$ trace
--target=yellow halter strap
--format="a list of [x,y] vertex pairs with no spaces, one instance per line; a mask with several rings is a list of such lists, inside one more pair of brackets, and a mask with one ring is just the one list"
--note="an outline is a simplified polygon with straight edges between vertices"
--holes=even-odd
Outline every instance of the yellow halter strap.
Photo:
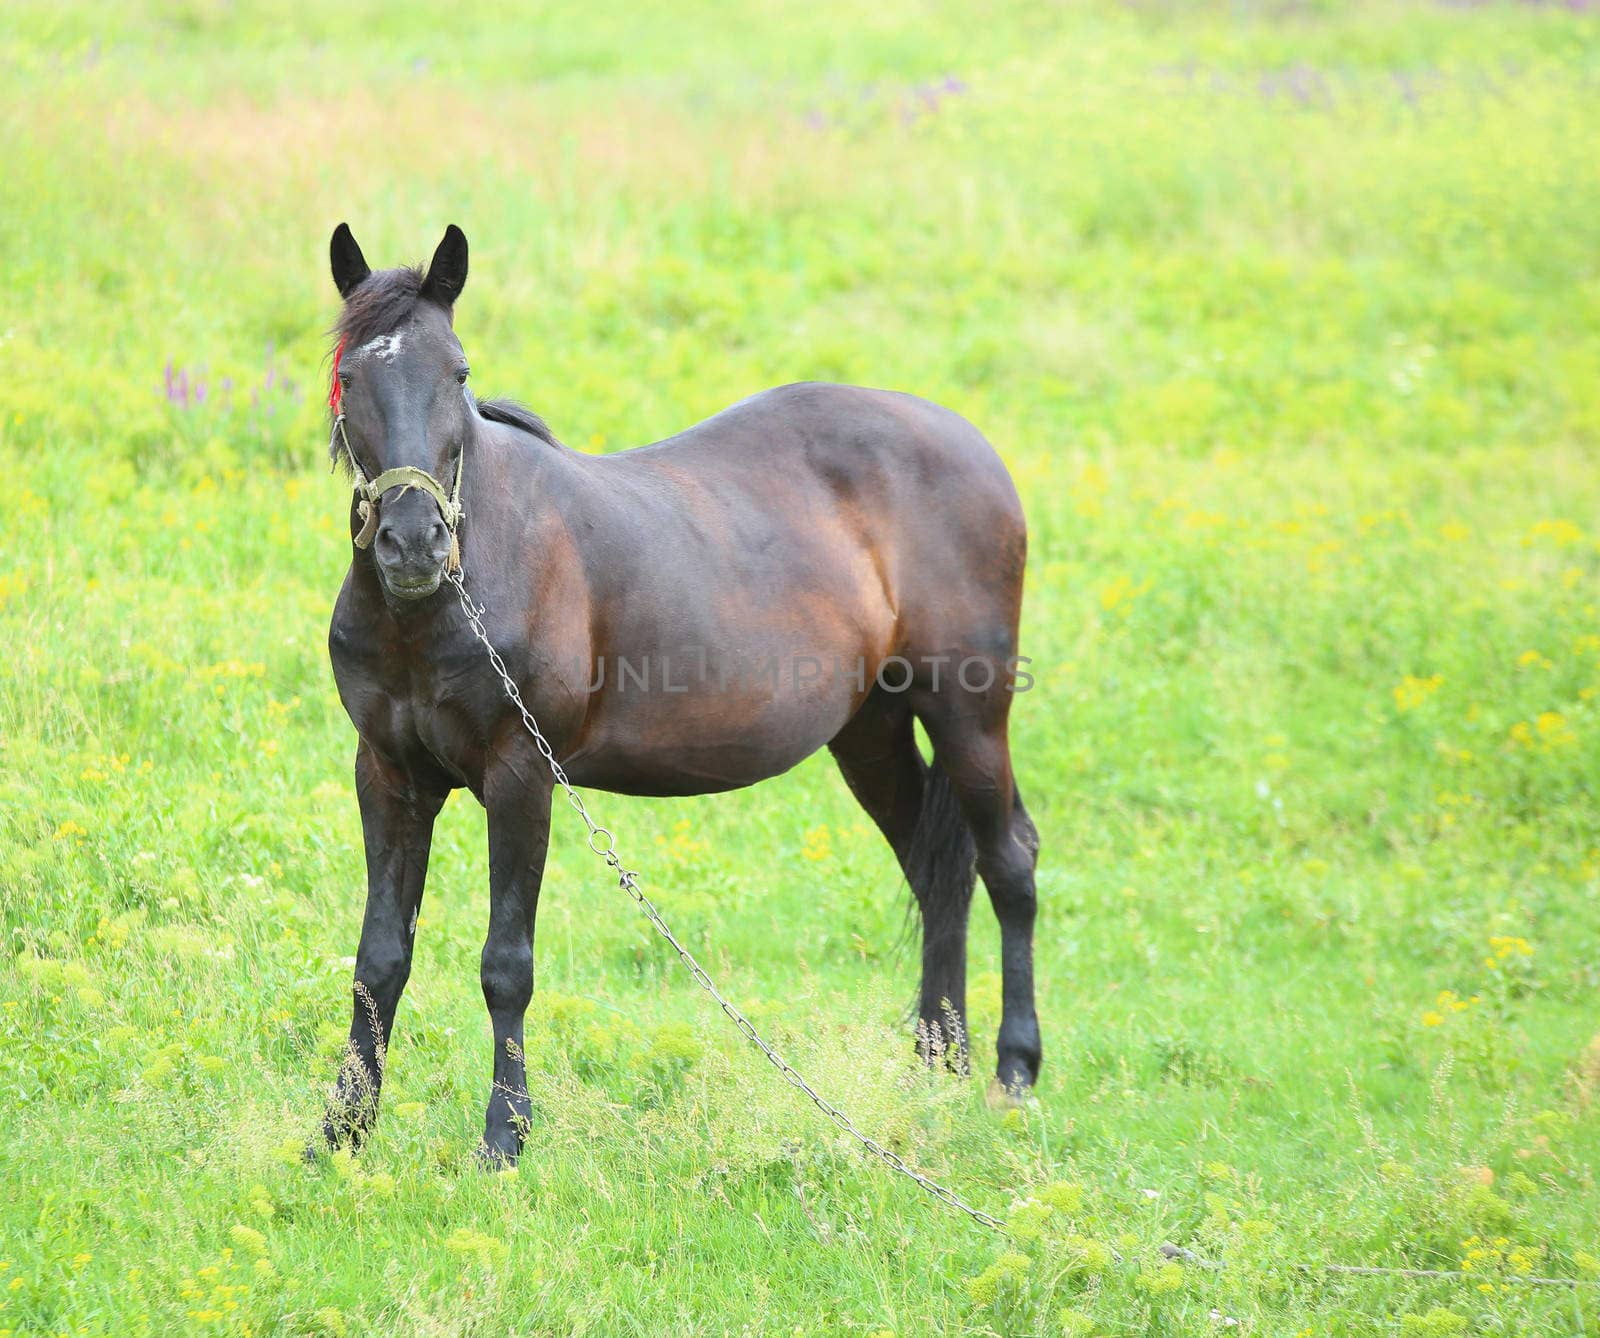
[[447,494],[442,484],[429,473],[413,466],[402,466],[384,471],[369,482],[357,462],[344,428],[344,414],[339,412],[334,423],[354,477],[354,492],[358,499],[358,514],[363,523],[353,542],[358,549],[368,549],[375,538],[378,522],[378,505],[383,494],[393,488],[414,489],[427,493],[437,503],[451,540],[446,569],[451,575],[460,569],[460,554],[457,530],[464,513],[460,498],[465,453],[464,446],[458,459],[457,474],[452,490]]

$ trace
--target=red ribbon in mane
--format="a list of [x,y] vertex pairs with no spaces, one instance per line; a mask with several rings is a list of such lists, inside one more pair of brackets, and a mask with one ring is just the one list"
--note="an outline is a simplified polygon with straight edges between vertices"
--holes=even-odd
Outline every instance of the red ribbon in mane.
[[333,354],[331,381],[328,402],[329,408],[337,414],[340,409],[340,401],[342,397],[342,387],[339,381],[339,371],[342,354],[346,345],[346,338],[342,336]]

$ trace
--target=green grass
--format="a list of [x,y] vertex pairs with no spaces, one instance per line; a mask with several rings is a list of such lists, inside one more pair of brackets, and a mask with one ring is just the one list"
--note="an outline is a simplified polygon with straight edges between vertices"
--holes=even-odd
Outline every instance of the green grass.
[[[1213,1309],[1260,1334],[1595,1333],[1600,1291],[1520,1287],[1517,1271],[1594,1281],[1600,1273],[1600,611],[1600,177],[1600,17],[1554,4],[963,5],[549,6],[511,23],[490,3],[49,5],[8,4],[0,32],[0,1162],[0,1333],[1216,1333]],[[734,1036],[584,848],[574,822],[557,828],[541,912],[529,1044],[537,1116],[519,1173],[489,1178],[470,1169],[491,1057],[476,968],[487,903],[482,812],[459,796],[446,807],[376,1138],[359,1159],[309,1171],[297,1162],[342,1045],[363,885],[350,730],[334,695],[322,638],[345,562],[345,490],[325,469],[326,238],[347,217],[375,264],[426,257],[447,220],[467,229],[474,267],[457,319],[480,388],[523,396],[585,450],[650,441],[765,385],[812,376],[911,389],[966,413],[998,444],[1024,492],[1033,538],[1023,642],[1038,680],[1013,713],[1016,764],[1042,835],[1038,964],[1047,1059],[1037,1105],[1001,1115],[982,1100],[998,1007],[996,932],[980,897],[972,953],[973,1080],[918,1074],[903,1021],[916,970],[894,864],[824,757],[752,792],[696,801],[592,800],[680,935],[815,1082],[911,1161],[1010,1222],[1009,1239],[966,1223],[862,1158]],[[1459,1269],[1484,1282],[1321,1275],[1293,1262]],[[1166,1239],[1228,1262],[1220,1273],[1161,1265]],[[167,366],[209,386],[204,404],[168,399]]]

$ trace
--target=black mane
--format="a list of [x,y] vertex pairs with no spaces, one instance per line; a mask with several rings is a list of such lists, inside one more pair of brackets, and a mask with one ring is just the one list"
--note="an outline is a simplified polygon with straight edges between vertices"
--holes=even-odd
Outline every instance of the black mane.
[[[349,293],[333,331],[337,346],[353,349],[390,333],[410,319],[420,302],[430,300],[422,294],[425,275],[420,265],[372,272]],[[517,401],[498,398],[475,402],[480,417],[524,431],[554,446],[562,445],[541,416]],[[337,460],[342,454],[342,445],[330,441],[330,449]]]
[[562,445],[542,417],[527,407],[513,400],[500,398],[476,402],[479,416],[487,420],[505,424],[529,433],[554,446]]

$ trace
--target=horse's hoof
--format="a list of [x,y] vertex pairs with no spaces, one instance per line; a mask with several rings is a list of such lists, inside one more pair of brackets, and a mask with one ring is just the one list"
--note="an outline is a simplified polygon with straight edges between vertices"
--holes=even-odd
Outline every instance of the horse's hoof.
[[985,1099],[990,1108],[1003,1111],[1023,1109],[1038,1102],[1037,1095],[1031,1086],[1009,1085],[1001,1082],[996,1076],[990,1082],[986,1090]]
[[514,1137],[512,1145],[509,1149],[489,1140],[487,1135],[478,1145],[474,1152],[474,1161],[481,1170],[488,1172],[500,1172],[514,1169],[517,1165],[520,1149]]

